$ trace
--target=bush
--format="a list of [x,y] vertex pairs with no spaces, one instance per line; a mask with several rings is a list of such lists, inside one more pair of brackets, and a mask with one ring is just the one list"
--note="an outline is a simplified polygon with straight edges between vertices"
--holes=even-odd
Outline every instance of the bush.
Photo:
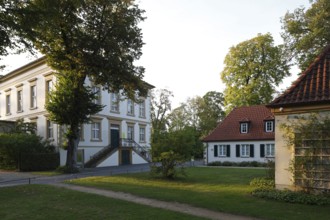
[[258,189],[274,189],[275,185],[275,181],[273,179],[261,178],[254,178],[250,183],[250,185],[257,188]]
[[209,165],[207,166],[230,166],[247,167],[266,167],[267,165],[267,163],[263,163],[255,161],[251,161],[235,162],[224,161],[224,162],[219,161],[215,161],[207,164]]
[[59,166],[60,162],[60,158],[59,153],[27,153],[25,154],[21,154],[20,158],[19,169],[21,171],[39,171],[54,170]]
[[282,191],[273,189],[268,190],[262,189],[258,189],[254,191],[253,190],[252,195],[261,198],[274,200],[281,201],[289,203],[305,204],[310,205],[329,205],[330,203],[330,198],[325,196],[309,194],[302,192],[295,192],[287,190]]
[[54,148],[47,142],[42,142],[41,137],[33,134],[19,133],[4,133],[0,135],[0,168],[5,169],[17,169],[19,162],[19,154],[38,153],[45,153],[54,152]]

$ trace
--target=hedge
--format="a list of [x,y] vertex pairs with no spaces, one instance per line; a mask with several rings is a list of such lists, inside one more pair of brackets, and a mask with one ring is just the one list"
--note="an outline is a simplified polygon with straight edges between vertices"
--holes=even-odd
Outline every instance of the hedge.
[[59,153],[22,153],[21,155],[20,153],[19,164],[19,170],[22,171],[38,171],[55,170],[60,164],[60,157]]

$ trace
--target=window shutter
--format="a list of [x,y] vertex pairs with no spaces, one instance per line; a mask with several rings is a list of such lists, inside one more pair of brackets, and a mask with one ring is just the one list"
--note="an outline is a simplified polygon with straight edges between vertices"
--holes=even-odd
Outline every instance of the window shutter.
[[227,145],[227,157],[230,157],[230,145]]
[[254,157],[254,146],[252,143],[250,146],[250,157]]
[[240,157],[240,145],[236,145],[236,157]]
[[218,145],[214,145],[214,157],[218,157]]
[[265,145],[264,144],[260,144],[260,156],[261,158],[265,157]]

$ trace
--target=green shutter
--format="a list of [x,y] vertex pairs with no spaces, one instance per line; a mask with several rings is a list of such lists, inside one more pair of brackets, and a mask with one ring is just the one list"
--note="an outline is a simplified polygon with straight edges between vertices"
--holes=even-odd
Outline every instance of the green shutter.
[[218,157],[218,145],[214,145],[214,157]]
[[240,157],[240,145],[236,145],[236,157]]
[[261,158],[265,157],[265,145],[264,144],[260,144],[260,156]]
[[250,157],[254,157],[254,146],[252,143],[250,146]]
[[230,157],[230,145],[227,145],[227,157]]

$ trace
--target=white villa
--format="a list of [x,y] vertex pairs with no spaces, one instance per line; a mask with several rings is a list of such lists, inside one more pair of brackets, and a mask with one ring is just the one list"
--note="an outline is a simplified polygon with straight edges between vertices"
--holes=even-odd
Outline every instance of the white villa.
[[[105,106],[103,110],[97,114],[92,116],[91,124],[84,124],[81,128],[81,136],[78,151],[78,163],[90,167],[95,167],[114,166],[128,164],[136,164],[147,163],[150,159],[149,155],[150,145],[151,126],[150,109],[150,97],[145,97],[142,103],[134,103],[132,100],[122,97],[118,94],[102,90],[100,86],[94,84],[90,80],[86,80],[86,85],[92,86],[92,89],[100,93],[98,102]],[[45,108],[46,95],[51,90],[56,79],[52,69],[47,65],[44,56],[3,76],[0,76],[0,121],[15,121],[22,118],[26,122],[31,122],[36,124],[38,135],[52,142],[60,153],[60,163],[64,166],[66,159],[66,151],[61,148],[64,138],[64,131],[63,127],[55,124],[47,119],[48,114]],[[146,84],[152,89],[152,85]]]

